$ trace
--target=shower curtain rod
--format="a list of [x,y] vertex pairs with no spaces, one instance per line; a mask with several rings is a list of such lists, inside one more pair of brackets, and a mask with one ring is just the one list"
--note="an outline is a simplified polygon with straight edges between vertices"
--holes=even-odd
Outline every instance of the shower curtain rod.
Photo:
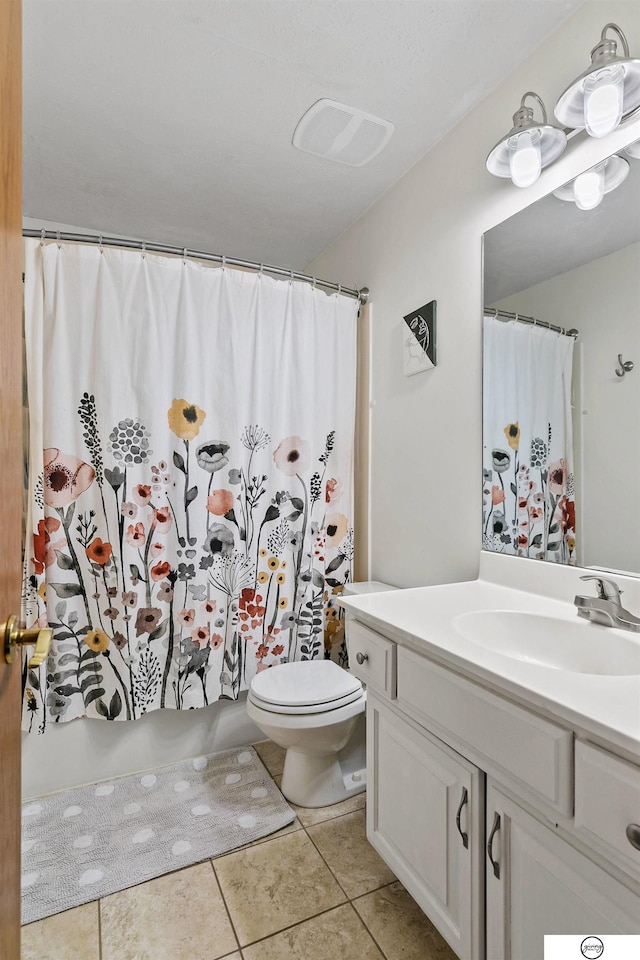
[[484,307],[484,314],[494,316],[498,319],[506,321],[511,320],[545,328],[569,336],[576,338],[579,336],[579,332],[575,327],[567,330],[563,327],[552,324],[546,321],[543,321],[536,318],[517,313]]
[[32,229],[24,229],[21,234],[25,237],[71,242],[88,243],[100,246],[121,247],[157,253],[167,254],[219,263],[223,266],[228,265],[285,277],[290,279],[309,283],[315,286],[334,291],[340,294],[355,298],[362,304],[367,304],[371,291],[366,287],[359,289],[345,287],[335,283],[323,280],[285,268],[241,259],[158,243],[148,243],[144,241],[84,234]]

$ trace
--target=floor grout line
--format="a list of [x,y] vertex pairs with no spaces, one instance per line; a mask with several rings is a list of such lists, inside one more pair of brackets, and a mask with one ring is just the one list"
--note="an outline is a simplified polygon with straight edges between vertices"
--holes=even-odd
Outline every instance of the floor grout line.
[[326,859],[318,848],[313,839],[309,834],[307,828],[303,827],[304,830],[308,838],[319,855],[327,868],[343,893],[347,901],[350,902],[350,899],[346,891],[343,887],[335,873],[330,866]]
[[[335,876],[333,872],[320,853],[320,856],[331,875],[338,885],[340,890],[346,899],[342,902],[334,905],[328,908],[303,919],[298,920],[254,941],[251,941],[239,948],[241,952],[245,948],[264,941],[281,933],[284,931],[292,929],[299,925],[345,905],[350,902],[345,892]],[[228,914],[229,912],[220,881],[216,873],[216,877]],[[302,825],[299,831],[293,831],[291,835],[302,832],[306,834],[306,829]],[[252,844],[240,849],[243,851],[251,849]],[[237,932],[234,925],[234,933],[238,942],[240,942]],[[312,840],[307,833],[307,837],[310,841],[315,849],[317,850]],[[211,862],[215,874],[215,863],[213,859]],[[280,837],[264,838],[267,839],[281,839]]]
[[[340,883],[335,873],[307,831],[303,824],[300,831],[305,833],[346,899],[343,902],[313,914],[303,919],[297,921],[256,940],[248,943],[238,948],[243,956],[242,950],[246,948],[270,939],[309,921],[347,905],[352,907],[356,916],[373,940],[383,957],[387,960],[387,956],[364,919],[355,908],[354,902],[397,882],[397,878],[371,890],[353,897],[349,896]],[[232,921],[220,881],[216,873],[216,878],[235,936],[239,943],[238,933]],[[258,841],[253,844],[263,843],[271,839],[280,839],[278,836]],[[227,854],[210,860],[215,874],[215,860],[219,859]],[[251,848],[252,844],[242,848],[243,851]],[[350,814],[342,814],[332,820],[334,820]],[[314,824],[310,826],[317,826],[322,824]],[[331,821],[322,821],[323,824]]]
[[210,858],[209,862],[211,866],[215,881],[220,893],[225,910],[234,936],[235,938],[238,952],[240,949],[240,943],[238,934],[232,919],[230,911],[218,876],[215,869],[213,858]]
[[[350,903],[362,897],[388,886],[393,883],[398,881],[394,874],[394,881],[385,882],[370,890],[351,898],[340,882],[336,874],[314,841],[313,837],[309,835],[307,828],[303,826],[305,832],[334,878],[340,887]],[[327,823],[334,821],[322,821],[321,823],[311,825],[311,827],[322,826]],[[358,810],[340,816],[348,816],[354,813],[358,813]],[[332,820],[341,819],[337,817]]]
[[101,906],[102,901],[100,897],[97,902],[98,922],[98,960],[103,960],[102,937],[102,929]]
[[336,814],[335,816],[313,823],[305,825],[297,814],[297,817],[303,828],[306,830],[310,828],[321,826],[330,823],[343,817],[348,816],[366,809],[364,806],[345,812]]
[[287,925],[276,931],[240,947],[241,951],[249,947],[251,947],[270,939],[303,924],[343,907],[353,905],[348,901],[344,901],[310,916]]
[[354,902],[365,897],[370,895],[370,893],[374,893],[384,889],[400,881],[396,880],[384,885],[376,890],[360,896],[351,901],[350,901],[357,915],[363,924],[365,928],[378,948],[385,960],[389,960],[388,954],[387,954],[364,918],[363,918],[355,907]]
[[[329,864],[320,851],[305,827],[303,828],[327,867],[347,898],[347,901],[371,938],[384,958],[388,960],[387,955],[364,919],[359,913],[355,907],[354,902],[379,891],[399,881],[396,878],[373,889],[355,897],[349,897]],[[315,824],[311,826],[317,826],[321,824]]]

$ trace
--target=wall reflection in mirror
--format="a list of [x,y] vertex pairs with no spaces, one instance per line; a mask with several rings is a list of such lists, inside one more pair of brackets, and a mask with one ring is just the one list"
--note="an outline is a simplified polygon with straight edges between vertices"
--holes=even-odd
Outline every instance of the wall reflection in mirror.
[[640,160],[628,153],[629,171],[623,183],[604,195],[594,209],[582,209],[571,199],[572,189],[564,190],[567,201],[550,194],[488,231],[484,237],[484,335],[483,370],[483,548],[553,562],[640,573]]

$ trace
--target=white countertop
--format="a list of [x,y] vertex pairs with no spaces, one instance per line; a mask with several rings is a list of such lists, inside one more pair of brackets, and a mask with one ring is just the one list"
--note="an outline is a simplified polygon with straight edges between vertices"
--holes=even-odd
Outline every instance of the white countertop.
[[[580,582],[580,574],[595,572],[578,568],[558,568],[553,564],[483,553],[479,580],[416,588],[343,599],[341,603],[355,618],[396,642],[428,657],[518,702],[575,729],[578,734],[631,759],[640,760],[640,676],[618,676],[578,673],[519,660],[490,650],[463,637],[452,624],[457,615],[482,610],[527,612],[574,622],[578,616],[572,600],[576,593],[595,594],[594,587]],[[608,575],[625,589],[624,605],[638,615],[638,604],[632,605],[640,595],[640,581],[617,575]],[[601,632],[604,645],[610,628],[584,622],[585,630]],[[640,634],[625,631],[625,636],[640,645]]]

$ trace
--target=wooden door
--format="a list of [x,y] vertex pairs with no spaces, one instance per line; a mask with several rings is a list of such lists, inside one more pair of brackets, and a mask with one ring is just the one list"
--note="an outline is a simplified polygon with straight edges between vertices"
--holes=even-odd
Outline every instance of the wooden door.
[[544,825],[491,786],[487,791],[486,927],[487,957],[491,960],[542,960],[544,953],[544,935],[634,934],[638,933],[638,897],[563,839],[552,829]]
[[461,960],[480,960],[483,952],[483,925],[484,913],[482,867],[484,839],[483,774],[479,769],[421,728],[400,715],[369,690],[367,704],[367,762],[368,780],[367,837]]
[[[0,623],[20,608],[23,439],[22,434],[22,333],[21,139],[21,0],[0,0]],[[20,946],[20,662],[6,665],[0,644],[0,957],[4,960],[19,960]]]

